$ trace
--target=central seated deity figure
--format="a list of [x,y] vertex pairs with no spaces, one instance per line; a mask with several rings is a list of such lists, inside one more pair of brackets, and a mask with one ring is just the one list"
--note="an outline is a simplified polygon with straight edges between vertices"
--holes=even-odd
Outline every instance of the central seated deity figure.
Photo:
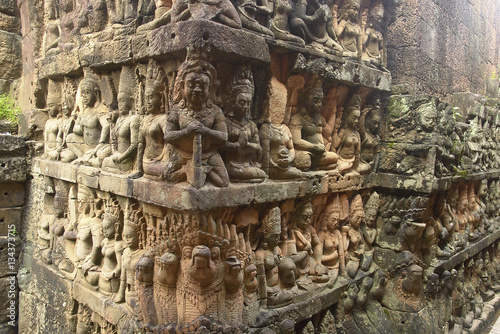
[[229,183],[229,176],[224,163],[218,151],[226,142],[228,137],[226,121],[221,109],[214,103],[216,99],[215,92],[218,84],[216,70],[212,65],[195,55],[190,49],[186,60],[179,68],[174,87],[174,104],[167,119],[165,142],[172,146],[169,162],[164,176],[167,181],[174,182],[181,182],[187,179],[188,183],[195,188],[201,188],[207,179],[219,187],[226,187]]

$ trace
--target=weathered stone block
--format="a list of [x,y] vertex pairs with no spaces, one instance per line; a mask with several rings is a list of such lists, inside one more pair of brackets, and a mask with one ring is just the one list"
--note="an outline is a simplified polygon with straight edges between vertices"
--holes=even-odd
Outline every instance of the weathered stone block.
[[18,78],[21,76],[22,66],[22,59],[21,36],[17,34],[9,33],[11,32],[0,31],[0,78],[8,80],[13,80]]
[[[204,20],[174,23],[157,29],[151,32],[148,37],[149,45],[149,56],[158,56],[176,53],[182,54],[187,47],[191,45],[201,45],[207,43],[211,46],[215,57],[228,61],[232,58],[238,57],[239,62],[245,59],[270,63],[269,49],[264,38],[258,35],[244,31],[243,29],[232,29],[216,23]],[[240,42],[245,40],[245,44]]]
[[0,235],[4,236],[8,235],[8,231],[13,229],[10,227],[14,226],[19,231],[21,223],[22,208],[4,208],[0,210]]
[[20,34],[21,24],[21,20],[17,17],[8,15],[0,12],[0,30],[13,33],[16,34]]
[[15,15],[16,13],[17,5],[16,0],[0,0],[0,12],[10,15]]
[[19,256],[21,249],[21,240],[18,236],[14,236],[14,241],[7,236],[5,237],[3,233],[0,237],[0,277],[4,277],[12,274],[17,272],[19,268]]
[[[12,326],[12,325],[8,323],[5,323],[0,325],[0,332],[4,334],[17,334],[18,332],[18,330],[16,326]],[[17,322],[14,323],[17,325]]]
[[15,319],[17,315],[17,310],[19,306],[17,296],[17,280],[15,276],[0,278],[0,292],[3,297],[0,301],[0,323],[4,323]]
[[4,183],[0,183],[0,208],[10,208],[20,206],[24,204],[25,191],[23,183],[11,182],[6,182]]
[[4,158],[0,159],[0,180],[4,181],[8,181],[21,182],[25,180],[27,173],[27,169],[26,158],[22,157],[23,158]]
[[2,157],[16,155],[23,156],[25,151],[25,141],[22,137],[7,135],[0,135],[0,153]]

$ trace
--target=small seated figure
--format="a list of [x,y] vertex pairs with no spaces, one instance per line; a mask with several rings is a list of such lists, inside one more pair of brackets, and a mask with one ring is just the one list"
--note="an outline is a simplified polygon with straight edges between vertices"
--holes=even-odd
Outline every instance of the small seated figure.
[[233,82],[231,92],[231,98],[227,112],[226,122],[228,131],[228,140],[224,146],[224,159],[230,179],[237,182],[261,182],[267,178],[266,173],[261,169],[258,160],[262,153],[257,126],[248,116],[252,103],[254,91],[254,87],[252,75],[249,68],[236,76]]
[[276,307],[280,306],[284,306],[293,302],[294,297],[298,294],[298,287],[296,283],[296,278],[298,274],[296,266],[293,260],[289,257],[285,257],[279,262],[278,267],[280,290],[278,294],[274,298],[273,303]]
[[324,210],[323,220],[322,224],[323,224],[324,231],[319,232],[319,238],[323,247],[321,260],[323,265],[327,266],[330,269],[336,269],[338,273],[339,266],[342,270],[345,266],[345,257],[346,249],[344,248],[343,237],[339,229],[340,227],[340,202],[338,197],[334,197],[332,201],[328,203]]
[[275,38],[283,41],[292,42],[304,46],[306,42],[301,38],[290,33],[288,23],[291,15],[293,11],[293,4],[291,0],[278,0],[274,2],[274,7],[273,16],[271,22],[271,30],[274,34]]
[[360,61],[362,56],[362,29],[358,24],[360,5],[358,0],[345,0],[340,10],[340,17],[337,17],[337,7],[335,4],[332,10],[333,18],[333,29],[338,37],[343,48],[343,56],[351,58]]
[[[259,287],[260,303],[261,307],[274,307],[276,301],[276,297],[280,291],[279,284],[278,267],[279,259],[281,255],[281,250],[278,245],[281,234],[281,217],[280,208],[276,206],[266,209],[262,221],[262,228],[263,236],[259,245],[255,253],[255,264],[257,268],[257,279],[259,283]],[[279,301],[282,304],[286,301]]]
[[[274,108],[269,108],[270,112],[268,122],[264,123],[259,130],[260,140],[263,152],[262,157],[262,168],[271,179],[300,179],[303,173],[292,165],[295,158],[295,151],[290,130],[286,124],[283,124],[286,106],[284,104]],[[273,77],[272,84],[274,85],[273,94],[278,95],[275,91],[282,90],[286,93],[286,88]],[[275,98],[283,103],[283,95]]]
[[378,168],[380,147],[381,139],[379,134],[380,116],[380,101],[378,97],[376,97],[366,114],[364,116],[364,124],[360,128],[361,147],[360,156],[360,165],[366,165],[366,168],[358,168],[358,172],[361,174],[367,174],[374,171]]
[[60,117],[61,107],[61,97],[55,89],[50,89],[47,98],[47,104],[49,119],[45,122],[44,137],[44,157],[51,160],[59,160],[59,154],[57,142],[58,135],[62,122]]
[[332,25],[332,15],[328,6],[317,1],[307,0],[298,0],[294,5],[293,13],[290,18],[289,26],[292,33],[304,40],[307,46],[316,51],[333,54],[342,53],[342,48],[336,41],[337,38]]
[[258,15],[264,17],[263,21],[268,24],[269,17],[272,13],[267,0],[237,0],[236,3],[236,7],[240,17],[243,28],[269,36],[274,38],[274,35],[272,31],[260,23],[257,19]]
[[[147,116],[142,119],[138,136],[137,172],[131,175],[131,179],[144,175],[149,178],[157,180],[162,180],[168,164],[168,156],[167,145],[165,139],[166,133],[167,115],[165,114],[166,96],[166,76],[163,70],[158,64],[151,62],[149,68],[149,79],[146,83],[145,94],[146,110]],[[134,123],[139,121],[139,119],[133,119]]]
[[217,80],[215,67],[200,58],[192,59],[194,55],[190,51],[185,62],[179,67],[174,89],[174,104],[167,119],[165,135],[165,142],[170,144],[172,149],[167,169],[163,177],[170,182],[181,182],[187,179],[188,183],[195,188],[201,188],[207,179],[218,187],[227,187],[229,183],[229,176],[223,160],[218,152],[219,148],[224,146],[228,136],[225,118],[220,108],[214,104],[216,100],[215,95]]
[[75,46],[73,40],[77,32],[77,14],[74,10],[75,5],[74,0],[61,0],[61,8],[60,33],[59,40],[58,44],[59,48],[65,51],[71,50]]
[[75,105],[75,100],[77,91],[77,87],[75,82],[69,79],[68,79],[65,86],[64,93],[62,109],[62,117],[57,138],[57,149],[59,157],[62,162],[71,162],[78,157],[67,147],[67,139],[68,135],[72,132],[75,123],[75,119],[72,115]]
[[115,122],[111,122],[110,127],[110,142],[112,151],[112,155],[103,160],[102,169],[110,171],[124,173],[132,170],[136,159],[137,150],[139,138],[140,115],[130,115],[134,104],[132,82],[126,80],[124,73],[128,70],[124,68],[122,71],[122,76],[119,88],[119,92],[117,97],[118,103],[118,109],[119,115]]
[[377,192],[373,192],[366,203],[364,212],[365,214],[364,224],[361,226],[361,230],[363,238],[364,246],[364,252],[363,259],[361,265],[361,269],[364,271],[368,271],[370,268],[372,263],[374,250],[374,243],[378,233],[376,226],[376,221],[378,213],[379,207],[379,195]]
[[107,108],[101,101],[101,93],[97,80],[90,78],[84,78],[80,84],[80,91],[82,96],[83,110],[78,114],[73,128],[73,132],[67,136],[66,141],[68,148],[79,158],[73,161],[74,164],[82,164],[96,167],[100,167],[104,158],[110,155],[111,151],[109,143],[109,123],[107,119],[109,112]]
[[125,247],[122,258],[122,265],[120,279],[120,287],[114,298],[114,303],[122,303],[125,301],[132,310],[137,306],[137,297],[135,285],[136,270],[136,266],[144,251],[140,246],[140,234],[142,230],[142,226],[146,223],[141,210],[131,207],[130,211],[124,222],[123,237],[123,246]]
[[174,2],[171,11],[171,19],[172,23],[183,21],[205,19],[226,25],[230,27],[238,29],[242,27],[240,18],[234,6],[229,0],[201,1],[178,0]]
[[39,222],[38,231],[37,229],[38,237],[38,245],[37,245],[39,252],[40,256],[45,263],[50,264],[52,263],[51,256],[51,251],[52,253],[51,246],[53,236],[51,232],[52,226],[54,219],[54,214],[43,214]]
[[58,5],[55,0],[45,1],[44,4],[46,24],[45,28],[45,32],[43,37],[42,48],[42,56],[45,57],[57,49],[60,38],[61,32],[61,28],[59,20],[59,12]]
[[[99,281],[99,267],[102,257],[101,249],[102,237],[102,222],[99,213],[96,209],[99,201],[94,190],[79,184],[77,195],[80,215],[77,227],[77,232],[75,236],[75,254],[78,261],[77,266],[81,271],[87,282],[92,286],[97,286]],[[68,231],[68,233],[74,233],[74,231]]]
[[106,0],[80,0],[80,10],[78,16],[78,29],[80,33],[85,34],[93,33],[101,31],[105,28],[108,22],[107,15]]
[[337,164],[338,157],[336,153],[326,151],[322,134],[323,121],[322,116],[323,90],[321,85],[316,84],[310,86],[305,89],[302,95],[302,102],[297,113],[291,118],[290,125],[295,151],[295,164],[300,170],[305,171],[318,168],[328,170],[334,169]]
[[344,111],[344,119],[343,124],[338,132],[334,133],[332,141],[332,146],[336,151],[338,155],[338,169],[341,174],[352,173],[359,173],[358,170],[365,174],[370,171],[370,166],[365,163],[360,163],[361,140],[359,131],[358,130],[358,123],[360,115],[359,100],[359,95],[356,95],[351,101]]
[[118,292],[120,282],[122,263],[121,261],[123,248],[121,238],[122,216],[120,206],[116,200],[112,200],[110,204],[106,206],[105,212],[103,218],[102,225],[103,239],[101,243],[102,262],[101,271],[99,278],[99,291],[105,295],[110,295]]
[[356,275],[364,254],[364,245],[362,233],[360,229],[361,222],[364,220],[364,215],[363,204],[361,196],[358,193],[351,202],[350,209],[349,228],[347,241],[344,246],[347,250],[346,263],[346,270],[350,278],[354,278]]
[[305,201],[295,208],[294,215],[293,228],[289,230],[289,243],[287,249],[288,255],[294,262],[298,268],[297,284],[305,289],[309,286],[308,276],[315,282],[322,283],[329,280],[327,268],[321,264],[321,258],[323,245],[320,240],[314,228],[310,224],[313,213],[312,203],[309,201]]
[[64,232],[69,226],[69,221],[66,210],[68,206],[68,202],[67,193],[61,194],[63,187],[59,188],[56,185],[56,192],[53,203],[54,213],[54,221],[52,222],[51,231],[53,235],[51,258],[54,265],[56,267],[64,273],[70,274],[74,272],[75,268],[74,264],[70,260],[66,251],[66,244],[64,236]]
[[[144,32],[152,30],[171,23],[193,20],[208,20],[223,24],[233,28],[240,29],[242,25],[239,15],[232,3],[228,0],[218,0],[210,2],[198,0],[198,1],[179,0],[174,2],[171,8],[167,10],[168,5],[157,7],[154,20],[139,27],[136,32]],[[156,3],[165,3],[169,0],[160,0]]]
[[383,4],[379,2],[372,7],[369,14],[368,26],[364,31],[362,40],[363,44],[363,51],[361,59],[366,65],[378,68],[384,71],[388,71],[387,68],[386,49],[383,35],[381,31],[381,25],[384,15],[384,8]]

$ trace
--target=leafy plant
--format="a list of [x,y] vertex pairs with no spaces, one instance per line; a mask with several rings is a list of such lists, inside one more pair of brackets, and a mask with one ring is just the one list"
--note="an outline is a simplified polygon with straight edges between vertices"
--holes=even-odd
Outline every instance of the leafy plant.
[[18,117],[17,117],[21,112],[20,108],[16,106],[14,101],[11,97],[10,95],[5,94],[1,94],[0,97],[0,120],[5,120],[13,123],[16,124],[18,123]]

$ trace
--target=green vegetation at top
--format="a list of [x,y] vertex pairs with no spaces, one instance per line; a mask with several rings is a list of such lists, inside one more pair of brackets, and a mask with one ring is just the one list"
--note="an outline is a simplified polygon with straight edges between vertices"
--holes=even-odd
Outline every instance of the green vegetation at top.
[[1,94],[0,97],[0,120],[3,120],[11,122],[15,124],[17,124],[19,120],[18,116],[21,112],[20,108],[16,106],[14,101],[11,97],[10,95],[5,94]]

